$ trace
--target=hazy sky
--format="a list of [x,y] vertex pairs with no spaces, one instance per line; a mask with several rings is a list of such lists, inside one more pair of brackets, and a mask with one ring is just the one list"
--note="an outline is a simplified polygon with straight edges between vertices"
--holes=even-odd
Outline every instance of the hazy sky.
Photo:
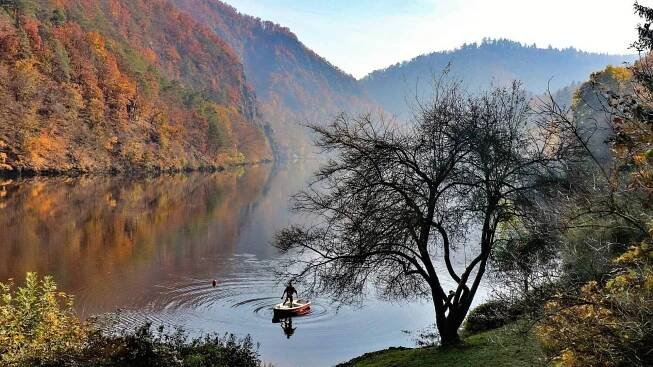
[[[589,51],[616,53],[629,53],[628,46],[636,38],[635,29],[638,19],[633,13],[632,0],[225,0],[242,12],[287,26],[309,47],[334,64],[357,77],[361,77],[374,70],[429,52],[455,48],[466,42],[480,41],[483,37],[511,39],[544,47],[550,45],[561,48],[570,46]],[[653,0],[640,0],[641,4],[653,6]]]

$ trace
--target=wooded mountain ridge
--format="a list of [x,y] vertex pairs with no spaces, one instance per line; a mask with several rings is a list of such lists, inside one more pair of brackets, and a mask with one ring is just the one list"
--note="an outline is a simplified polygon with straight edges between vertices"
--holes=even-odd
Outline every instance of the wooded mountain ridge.
[[340,113],[389,112],[406,118],[408,95],[428,96],[432,76],[442,72],[451,61],[451,77],[462,77],[470,88],[481,88],[493,81],[523,80],[528,90],[538,94],[548,86],[555,90],[586,79],[589,73],[633,58],[586,53],[575,50],[541,49],[506,40],[486,41],[479,45],[466,45],[457,50],[426,55],[372,73],[360,81],[341,70],[308,48],[286,27],[239,13],[234,7],[216,0],[0,0],[0,171],[42,173],[48,172],[165,171],[189,169],[213,169],[231,165],[310,155],[312,139],[301,124],[330,121]]
[[0,151],[0,162],[6,170],[25,172],[163,170],[217,168],[225,165],[272,159],[271,151],[260,123],[254,94],[246,82],[245,75],[237,56],[219,37],[165,0],[116,0],[98,1],[76,0],[3,0],[0,12]]
[[460,79],[471,92],[507,84],[515,80],[521,81],[525,89],[532,94],[539,95],[549,90],[554,93],[573,84],[586,81],[591,73],[601,70],[608,65],[617,66],[635,61],[635,55],[614,55],[585,52],[572,48],[561,49],[551,48],[539,48],[535,45],[528,45],[505,39],[486,39],[479,43],[466,44],[457,49],[426,54],[373,72],[361,79],[361,83],[370,96],[387,111],[404,118],[409,118],[409,106],[417,98],[428,98],[433,88],[434,79],[440,78],[446,69],[448,79]]
[[245,73],[256,93],[265,123],[269,125],[278,155],[283,157],[304,156],[310,152],[311,140],[302,124],[333,120],[340,112],[355,113],[374,111],[379,108],[368,96],[366,92],[355,78],[339,69],[307,47],[287,28],[269,21],[239,13],[235,8],[223,2],[214,0],[173,0],[178,7],[192,16],[201,23],[212,29],[237,52],[244,66]]

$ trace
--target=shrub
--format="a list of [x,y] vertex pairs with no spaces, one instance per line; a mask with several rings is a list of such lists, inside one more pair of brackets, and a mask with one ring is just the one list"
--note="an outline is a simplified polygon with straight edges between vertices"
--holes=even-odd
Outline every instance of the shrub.
[[189,339],[188,335],[180,328],[168,333],[162,325],[154,330],[151,323],[146,323],[132,331],[124,332],[114,335],[98,331],[91,335],[87,351],[80,364],[84,366],[124,367],[209,367],[218,366],[241,367],[259,367],[260,362],[256,347],[249,336],[239,340],[232,333],[221,336],[215,334]]
[[548,315],[538,326],[536,331],[541,342],[547,349],[556,365],[565,367],[586,366],[653,366],[653,354],[650,347],[653,342],[653,329],[650,324],[653,319],[653,245],[647,241],[631,248],[614,261],[619,267],[604,285],[593,281],[584,285],[578,295],[568,295],[562,294],[546,303],[545,308]]
[[516,319],[516,315],[514,315],[513,308],[510,302],[503,300],[491,300],[474,308],[468,315],[467,319],[464,326],[464,330],[469,333],[476,333],[493,329],[500,327]]
[[0,365],[23,367],[39,366],[112,367],[254,367],[261,365],[257,349],[249,336],[239,339],[230,333],[223,336],[213,334],[192,338],[179,328],[169,333],[164,327],[154,329],[149,322],[132,330],[116,332],[113,323],[106,318],[100,317],[83,324],[74,313],[73,298],[57,290],[57,286],[51,277],[47,276],[41,279],[34,273],[28,273],[24,286],[16,288],[12,282],[0,284]]
[[0,283],[0,361],[6,364],[29,365],[65,365],[77,356],[83,348],[86,338],[85,329],[73,311],[73,299],[64,293],[57,291],[57,287],[52,278],[47,276],[40,280],[36,273],[28,273],[24,286],[16,288],[12,282],[6,283]]

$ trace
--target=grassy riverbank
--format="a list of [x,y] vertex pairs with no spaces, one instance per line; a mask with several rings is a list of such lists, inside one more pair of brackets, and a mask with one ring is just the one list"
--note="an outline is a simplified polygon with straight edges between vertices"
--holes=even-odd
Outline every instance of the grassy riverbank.
[[431,366],[444,367],[456,367],[485,365],[494,367],[509,366],[545,366],[543,353],[532,335],[524,335],[509,326],[494,330],[480,333],[466,337],[462,346],[453,348],[438,348],[434,347],[409,349],[405,348],[395,348],[366,354],[340,365],[340,367],[388,367],[392,366],[413,367]]

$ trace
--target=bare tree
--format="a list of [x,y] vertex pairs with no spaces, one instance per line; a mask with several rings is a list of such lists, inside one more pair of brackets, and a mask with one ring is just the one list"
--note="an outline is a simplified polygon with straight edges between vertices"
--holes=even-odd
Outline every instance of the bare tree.
[[[313,224],[292,226],[277,233],[276,247],[293,254],[288,275],[303,281],[315,291],[342,300],[358,299],[366,294],[367,285],[372,285],[379,296],[387,298],[431,297],[435,308],[436,322],[442,345],[451,345],[460,342],[458,331],[478,290],[495,243],[498,225],[522,215],[523,209],[532,206],[540,193],[539,188],[562,175],[560,159],[567,149],[553,131],[528,122],[529,108],[523,92],[518,84],[474,96],[467,95],[457,83],[440,82],[436,85],[432,101],[418,104],[415,123],[405,130],[385,123],[375,123],[369,115],[352,120],[342,116],[326,127],[312,126],[318,146],[335,157],[316,172],[316,178],[307,189],[294,197],[295,209],[314,218]],[[463,266],[455,266],[451,254],[457,247],[474,240],[478,249],[473,258]]]

